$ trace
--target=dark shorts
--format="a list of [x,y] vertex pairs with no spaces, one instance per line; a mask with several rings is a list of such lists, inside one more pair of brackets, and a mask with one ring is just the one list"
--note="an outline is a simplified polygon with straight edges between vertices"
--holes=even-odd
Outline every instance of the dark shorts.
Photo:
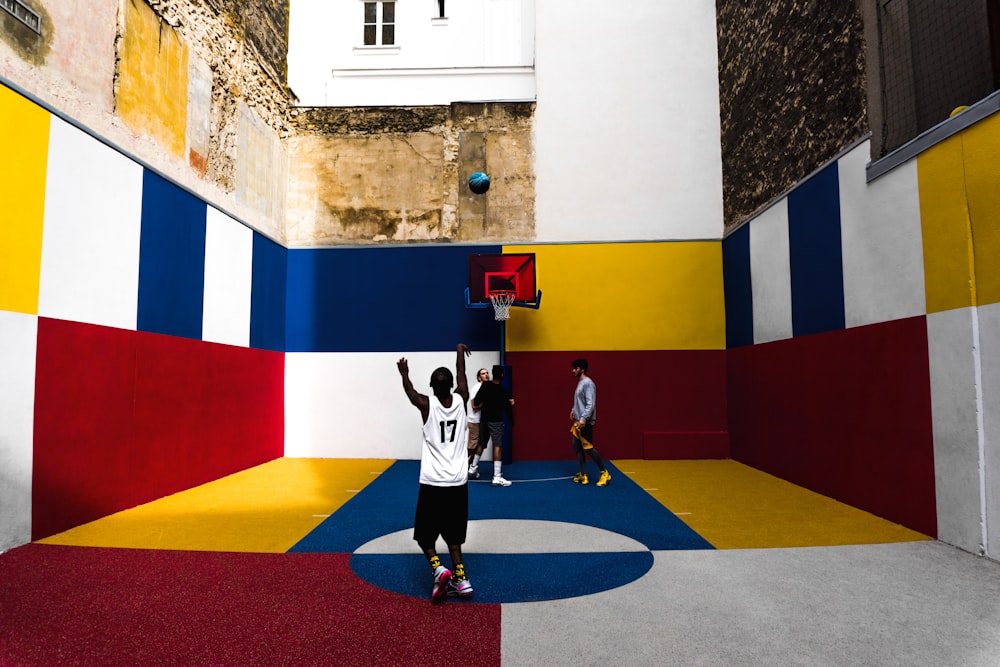
[[503,443],[504,423],[502,422],[486,422],[487,431],[487,435],[484,440],[482,433],[480,437],[485,448],[487,439],[493,447],[502,447]]
[[433,548],[440,535],[448,546],[465,544],[468,520],[468,484],[446,487],[421,484],[419,488],[414,526],[414,539],[422,549]]
[[[594,444],[593,435],[594,424],[589,422],[584,426],[580,428],[580,435],[593,445]],[[580,440],[575,437],[572,437],[574,450],[578,455],[584,452],[583,446]]]

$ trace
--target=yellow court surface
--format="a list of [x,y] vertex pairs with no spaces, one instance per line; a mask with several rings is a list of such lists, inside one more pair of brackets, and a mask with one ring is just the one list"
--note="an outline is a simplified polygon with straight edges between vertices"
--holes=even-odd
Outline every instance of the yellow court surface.
[[80,526],[39,541],[48,544],[101,547],[270,553],[283,553],[366,486],[392,464],[393,460],[351,459],[307,459],[281,458],[223,478]]
[[[394,460],[368,459],[310,459],[282,458],[72,529],[39,541],[43,543],[76,546],[270,553],[284,553],[391,466]],[[693,460],[675,461],[615,460],[617,468],[717,549],[828,546],[918,541],[932,538],[731,460]],[[615,482],[606,490],[613,492]]]
[[732,460],[686,460],[672,461],[620,460],[614,462],[616,466],[695,531],[718,549],[826,546],[885,543],[930,540],[927,536],[803,488]]

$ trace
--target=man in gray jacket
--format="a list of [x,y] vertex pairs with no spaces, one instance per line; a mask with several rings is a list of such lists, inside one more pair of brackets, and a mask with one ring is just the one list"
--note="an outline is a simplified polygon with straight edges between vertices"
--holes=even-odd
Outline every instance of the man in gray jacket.
[[573,482],[587,485],[589,481],[586,471],[586,456],[589,455],[601,472],[596,486],[606,486],[612,478],[593,443],[593,428],[596,421],[596,383],[587,375],[588,361],[580,357],[572,362],[572,371],[578,382],[574,395],[573,407],[571,411],[573,444],[580,466],[580,472],[573,478]]

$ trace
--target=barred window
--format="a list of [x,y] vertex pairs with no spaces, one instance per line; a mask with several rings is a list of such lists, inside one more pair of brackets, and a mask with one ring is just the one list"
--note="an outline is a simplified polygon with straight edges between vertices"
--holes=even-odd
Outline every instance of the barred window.
[[973,104],[1000,88],[1000,0],[864,0],[866,35],[868,39],[869,119],[873,140],[873,158],[881,157],[945,120],[958,108]]

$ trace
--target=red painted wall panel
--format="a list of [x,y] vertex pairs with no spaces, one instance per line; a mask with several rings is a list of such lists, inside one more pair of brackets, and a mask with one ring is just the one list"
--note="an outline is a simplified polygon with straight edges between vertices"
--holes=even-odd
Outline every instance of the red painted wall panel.
[[515,404],[515,426],[512,436],[512,460],[544,460],[575,459],[569,434],[571,410],[576,381],[571,371],[571,361],[579,357],[588,358],[590,375],[597,385],[598,395],[597,421],[594,440],[602,456],[610,459],[643,458],[643,432],[715,432],[727,430],[726,353],[721,350],[703,351],[587,351],[565,352],[508,352],[505,361],[510,366]]
[[45,318],[39,318],[36,378],[32,539],[39,539],[95,519],[218,478],[283,455],[283,354]]
[[919,317],[729,350],[729,392],[731,455],[733,459],[933,537],[937,535],[929,368],[925,319]]
[[648,432],[643,433],[643,458],[649,460],[687,460],[730,459],[729,434],[725,431],[675,432],[670,433]]

